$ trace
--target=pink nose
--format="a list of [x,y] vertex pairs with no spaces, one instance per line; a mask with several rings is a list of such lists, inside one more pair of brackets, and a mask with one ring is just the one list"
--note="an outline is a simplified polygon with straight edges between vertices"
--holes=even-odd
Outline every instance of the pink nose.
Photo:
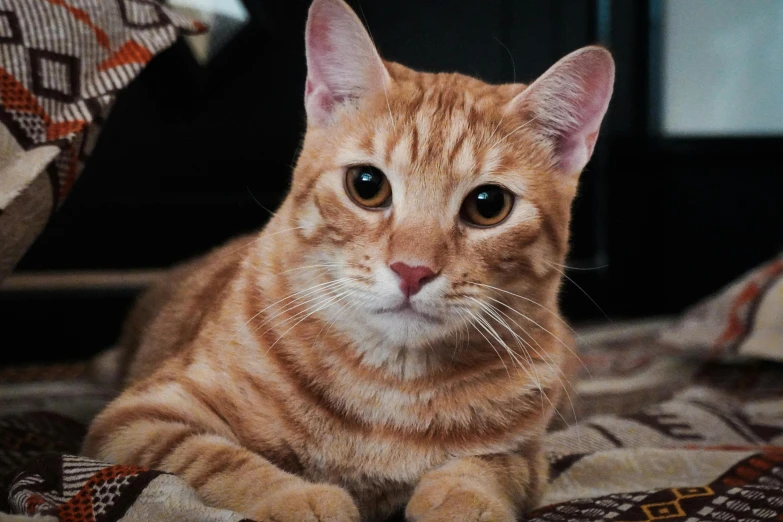
[[390,265],[391,270],[398,274],[401,280],[400,287],[406,297],[410,297],[418,292],[427,283],[433,280],[436,276],[435,272],[426,266],[417,266],[413,267],[401,262],[395,262]]

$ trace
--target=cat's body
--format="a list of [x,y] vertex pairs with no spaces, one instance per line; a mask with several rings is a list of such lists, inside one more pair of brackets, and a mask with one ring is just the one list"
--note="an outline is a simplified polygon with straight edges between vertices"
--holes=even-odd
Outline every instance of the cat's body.
[[[539,442],[569,379],[572,337],[557,311],[557,293],[567,248],[570,211],[577,175],[590,155],[611,89],[611,59],[606,51],[592,47],[572,59],[577,84],[564,97],[588,98],[594,81],[599,100],[583,114],[550,100],[569,62],[527,89],[522,85],[491,86],[457,74],[419,74],[396,64],[380,61],[355,16],[339,0],[315,0],[308,24],[308,129],[289,197],[260,235],[241,238],[177,270],[168,281],[147,293],[131,316],[122,343],[129,353],[128,389],[93,422],[84,451],[97,458],[170,470],[184,477],[207,502],[268,521],[349,521],[387,515],[402,507],[415,522],[510,520],[536,502],[547,473]],[[548,114],[539,106],[547,103],[560,114]]]
[[[552,379],[545,400],[526,373],[514,370],[513,359],[500,360],[493,350],[470,357],[452,357],[484,340],[478,332],[463,332],[446,346],[433,346],[445,359],[435,364],[428,348],[421,361],[412,362],[402,355],[388,366],[395,372],[422,372],[420,365],[436,364],[442,369],[438,374],[398,380],[385,372],[362,367],[356,354],[331,348],[349,342],[320,321],[290,330],[271,350],[267,350],[298,318],[273,330],[263,323],[278,312],[253,316],[272,302],[263,294],[286,295],[293,292],[259,286],[259,251],[279,250],[287,238],[271,225],[261,239],[242,237],[181,269],[169,280],[149,293],[132,314],[123,342],[138,349],[128,376],[130,390],[113,415],[104,417],[94,424],[93,433],[117,434],[114,428],[133,419],[155,418],[170,423],[206,426],[284,469],[312,481],[340,484],[353,494],[367,512],[387,513],[403,506],[422,475],[456,457],[516,451],[538,457],[537,451],[527,451],[528,444],[535,445],[552,412],[550,402],[560,399],[559,379]],[[198,451],[176,463],[166,460],[174,446],[165,436],[168,431],[157,424],[134,430],[135,448],[111,448],[112,443],[96,435],[91,441],[116,459],[169,469],[199,483],[207,473],[219,476],[230,464],[230,458],[207,458]],[[568,329],[536,315],[556,335],[568,343]],[[249,474],[231,480],[249,484],[261,496],[265,487]],[[294,317],[303,308],[294,308],[287,317]],[[550,343],[542,336],[537,336],[543,347]],[[174,432],[189,433],[186,428]]]

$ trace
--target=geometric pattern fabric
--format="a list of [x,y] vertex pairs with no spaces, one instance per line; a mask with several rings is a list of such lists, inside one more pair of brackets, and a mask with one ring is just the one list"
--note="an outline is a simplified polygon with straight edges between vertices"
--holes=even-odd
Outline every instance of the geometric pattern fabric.
[[[206,30],[204,24],[189,20],[153,0],[0,0],[0,124],[5,126],[24,151],[45,145],[55,145],[61,150],[49,170],[54,186],[56,201],[61,202],[70,189],[89,154],[101,122],[107,115],[118,91],[127,86],[154,56],[174,43],[181,34],[195,34]],[[7,206],[10,198],[0,198]],[[14,187],[18,193],[24,187]]]

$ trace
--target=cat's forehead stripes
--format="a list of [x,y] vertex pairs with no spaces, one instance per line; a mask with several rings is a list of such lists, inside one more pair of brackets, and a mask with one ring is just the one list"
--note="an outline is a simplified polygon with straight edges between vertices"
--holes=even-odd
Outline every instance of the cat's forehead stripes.
[[523,87],[517,85],[510,89],[491,87],[472,79],[455,74],[429,74],[400,72],[402,68],[395,68],[399,72],[391,88],[375,101],[375,110],[366,115],[355,129],[353,139],[345,141],[342,156],[350,155],[351,151],[359,152],[388,168],[398,169],[406,175],[436,176],[446,185],[452,185],[466,176],[474,177],[482,173],[493,173],[515,168],[514,151],[502,138],[503,113],[502,106]]

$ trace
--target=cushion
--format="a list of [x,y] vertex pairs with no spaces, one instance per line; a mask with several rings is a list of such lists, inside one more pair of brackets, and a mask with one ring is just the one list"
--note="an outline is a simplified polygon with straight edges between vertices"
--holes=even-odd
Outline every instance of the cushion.
[[577,386],[576,415],[583,416],[599,413],[623,414],[635,411],[655,401],[667,400],[694,381],[708,363],[715,378],[709,384],[714,386],[750,378],[737,376],[732,369],[738,367],[751,374],[772,362],[783,363],[783,253],[750,270],[722,288],[693,305],[676,317],[649,318],[633,322],[610,323],[587,329],[581,329],[577,337],[581,359],[589,371],[583,371]]
[[99,135],[101,122],[107,117],[117,93],[128,85],[154,56],[172,45],[180,35],[201,33],[205,30],[203,24],[189,20],[152,0],[9,0],[0,4],[0,281],[9,273],[43,228],[52,212],[61,204],[75,182]]
[[783,351],[780,346],[783,341],[783,254],[753,269],[715,294],[706,298],[686,311],[684,315],[662,332],[660,339],[665,345],[706,352],[714,359],[754,358],[783,361]]

